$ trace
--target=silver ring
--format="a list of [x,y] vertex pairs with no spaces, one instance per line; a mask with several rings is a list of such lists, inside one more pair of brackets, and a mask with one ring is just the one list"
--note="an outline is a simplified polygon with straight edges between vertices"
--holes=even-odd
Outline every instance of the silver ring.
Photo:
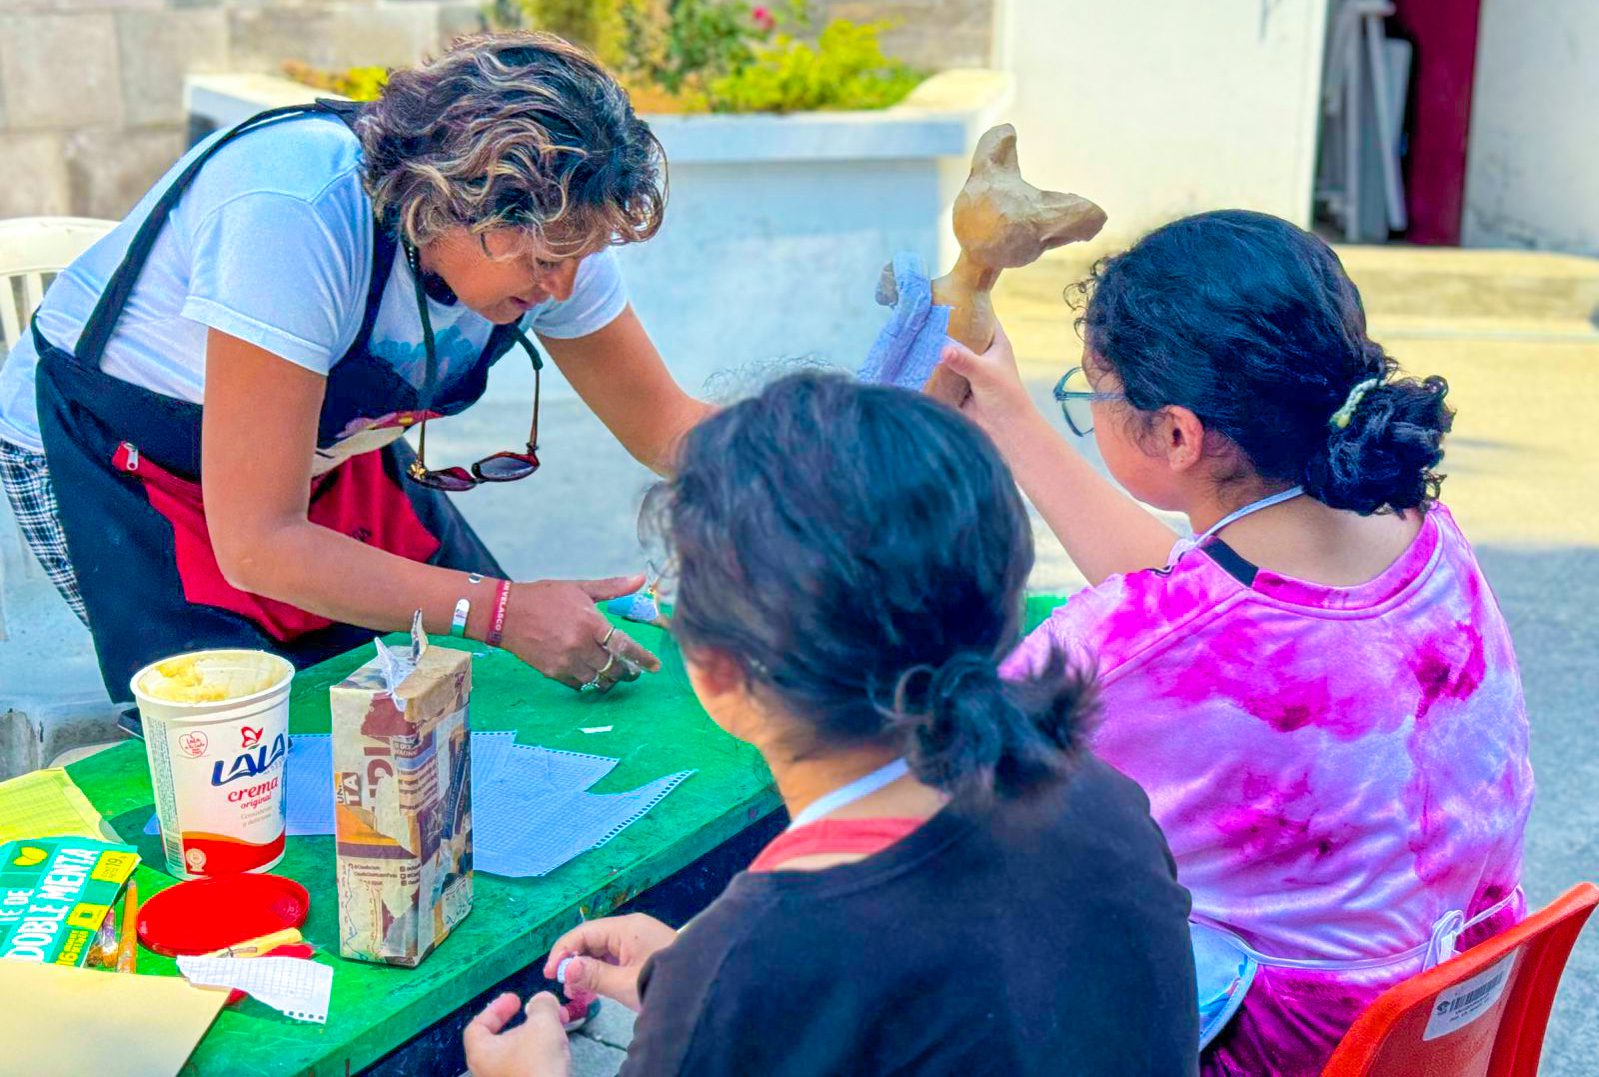
[[597,691],[600,686],[599,678],[598,675],[580,685],[578,689],[580,693],[587,693]]
[[603,638],[599,641],[599,645],[604,649],[608,649],[608,644],[617,631],[617,626],[611,625]]

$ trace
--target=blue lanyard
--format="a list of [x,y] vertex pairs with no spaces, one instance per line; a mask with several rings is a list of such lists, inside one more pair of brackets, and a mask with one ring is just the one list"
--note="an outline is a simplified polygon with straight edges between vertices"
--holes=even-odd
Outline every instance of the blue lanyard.
[[1195,539],[1194,545],[1198,546],[1227,526],[1249,515],[1305,494],[1303,486],[1297,485],[1288,489],[1261,499],[1244,506],[1225,516]]
[[866,775],[817,799],[792,819],[788,829],[793,830],[822,818],[883,788],[908,773],[909,767],[905,758],[898,758]]

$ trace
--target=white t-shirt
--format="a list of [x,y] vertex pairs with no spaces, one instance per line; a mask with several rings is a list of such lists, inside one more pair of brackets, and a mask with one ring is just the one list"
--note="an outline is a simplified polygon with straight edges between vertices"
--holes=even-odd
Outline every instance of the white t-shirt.
[[[213,327],[325,376],[353,343],[362,323],[372,266],[372,207],[362,184],[363,153],[356,137],[336,117],[315,115],[274,121],[224,147],[201,169],[163,227],[105,351],[101,367],[107,374],[171,397],[202,403],[207,329]],[[40,329],[55,346],[73,349],[99,296],[152,205],[209,138],[171,169],[124,221],[54,281],[39,314]],[[549,300],[523,315],[521,326],[545,337],[567,339],[588,335],[611,323],[626,307],[627,295],[614,255],[608,249],[583,260],[567,301]],[[421,384],[425,356],[412,275],[404,255],[397,255],[385,287],[369,348],[413,384]],[[35,401],[36,348],[26,331],[0,369],[0,439],[36,452],[42,452]],[[429,301],[439,363],[437,390],[440,394],[476,360],[494,326],[462,304],[443,306]]]

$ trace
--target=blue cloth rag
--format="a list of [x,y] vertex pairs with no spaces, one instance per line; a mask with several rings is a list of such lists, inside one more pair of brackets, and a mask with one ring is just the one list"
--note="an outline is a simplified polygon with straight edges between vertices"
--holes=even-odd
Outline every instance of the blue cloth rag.
[[939,362],[942,350],[948,340],[947,333],[951,310],[948,306],[932,304],[931,284],[919,256],[911,252],[895,254],[892,264],[895,294],[885,294],[886,288],[879,288],[878,302],[892,307],[892,316],[878,335],[858,373],[862,381],[878,384],[890,384],[913,390],[921,389]]

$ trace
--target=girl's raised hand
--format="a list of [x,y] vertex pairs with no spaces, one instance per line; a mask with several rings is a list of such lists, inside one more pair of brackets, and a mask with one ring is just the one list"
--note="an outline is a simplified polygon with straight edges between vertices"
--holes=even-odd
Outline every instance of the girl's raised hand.
[[950,371],[963,377],[970,383],[971,393],[961,406],[961,411],[987,430],[1032,407],[1031,402],[1020,375],[1012,345],[1002,327],[997,325],[994,340],[985,352],[978,354],[958,342],[950,341],[942,352],[941,361]]
[[677,932],[665,924],[641,913],[584,922],[555,941],[544,969],[546,978],[555,979],[562,960],[569,957],[564,976],[565,991],[569,999],[598,995],[612,999],[636,1011],[640,1008],[637,980],[645,962],[651,955],[675,942]]
[[462,1040],[471,1077],[556,1077],[570,1073],[570,1057],[560,1004],[548,991],[531,996],[526,1005],[526,1022],[506,1032],[505,1027],[522,1007],[516,995],[509,993],[500,995],[466,1027]]

